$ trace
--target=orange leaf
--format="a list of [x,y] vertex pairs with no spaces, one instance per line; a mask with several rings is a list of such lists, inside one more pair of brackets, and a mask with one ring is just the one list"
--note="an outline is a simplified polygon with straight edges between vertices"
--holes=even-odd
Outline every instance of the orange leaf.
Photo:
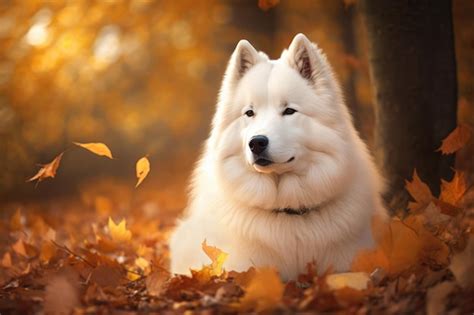
[[229,255],[216,247],[207,245],[206,240],[202,243],[202,249],[211,260],[212,261],[211,268],[211,275],[215,275],[218,276],[222,274],[223,270],[223,265],[225,262],[228,256]]
[[12,245],[12,249],[18,254],[25,257],[28,257],[25,246],[22,240],[21,239],[17,239],[19,240],[14,244]]
[[419,177],[415,168],[413,175],[413,179],[411,182],[407,180],[405,182],[405,187],[415,201],[409,203],[408,207],[410,211],[415,212],[420,209],[425,207],[432,201],[433,197],[430,189],[427,184],[422,181]]
[[262,268],[257,270],[253,278],[245,289],[245,295],[240,301],[242,310],[246,310],[253,309],[258,312],[275,308],[280,302],[284,291],[284,287],[277,272],[273,269],[269,268]]
[[11,253],[7,252],[3,255],[1,262],[2,267],[6,268],[10,268],[12,265]]
[[54,179],[55,176],[64,152],[63,152],[57,156],[53,161],[47,164],[41,165],[42,167],[34,176],[27,180],[27,182],[38,180],[38,183],[43,180],[50,177]]
[[367,286],[370,279],[366,272],[346,272],[348,273],[331,274],[326,277],[326,282],[330,289],[334,290],[338,290],[346,287],[357,290],[363,290],[367,289]]
[[169,273],[163,270],[157,270],[148,275],[145,281],[147,290],[150,295],[154,296],[158,296],[163,293],[166,288],[166,284],[170,277]]
[[39,260],[45,263],[49,262],[55,255],[56,253],[56,248],[54,244],[51,242],[48,241],[44,242],[41,248]]
[[451,154],[457,151],[463,147],[469,140],[471,136],[471,130],[467,125],[461,124],[455,129],[442,141],[442,145],[436,150],[442,152],[442,154]]
[[138,179],[137,183],[135,187],[138,187],[146,177],[148,174],[150,170],[150,164],[148,159],[146,158],[148,157],[143,157],[137,161],[136,166],[136,176]]
[[118,242],[123,242],[128,241],[130,240],[132,235],[130,231],[126,229],[126,221],[124,218],[118,225],[109,217],[108,225],[110,233],[112,239]]
[[92,152],[97,155],[101,156],[105,156],[111,159],[113,159],[112,154],[109,148],[103,143],[82,143],[74,142],[76,145],[84,148]]
[[465,178],[463,173],[459,171],[455,171],[455,174],[453,178],[450,182],[441,179],[441,187],[440,200],[453,205],[457,206],[459,201],[463,196],[467,189],[466,184]]

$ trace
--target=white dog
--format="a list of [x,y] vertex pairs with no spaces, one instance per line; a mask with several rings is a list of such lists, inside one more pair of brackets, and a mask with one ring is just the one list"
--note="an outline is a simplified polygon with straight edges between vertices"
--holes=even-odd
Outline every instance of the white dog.
[[314,262],[320,273],[330,267],[337,271],[347,271],[357,250],[373,246],[371,222],[374,215],[386,216],[386,211],[381,202],[382,181],[364,144],[353,127],[350,114],[344,103],[339,85],[324,54],[302,34],[298,34],[278,60],[271,60],[245,40],[239,42],[229,62],[222,85],[210,135],[205,145],[205,150],[194,172],[189,203],[186,215],[178,224],[170,240],[171,270],[175,273],[188,273],[190,268],[197,269],[210,262],[200,247],[204,240],[228,253],[229,257],[224,266],[228,270],[244,271],[253,266],[274,266],[284,279],[293,279],[305,271],[308,263]]

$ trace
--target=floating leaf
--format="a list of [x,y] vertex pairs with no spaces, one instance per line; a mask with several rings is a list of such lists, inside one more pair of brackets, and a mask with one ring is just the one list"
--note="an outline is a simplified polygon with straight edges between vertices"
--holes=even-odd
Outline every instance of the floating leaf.
[[351,288],[357,290],[362,290],[367,289],[367,286],[370,279],[367,273],[363,272],[348,272],[350,273],[331,274],[326,277],[326,282],[330,289],[335,290],[341,289],[345,287]]
[[146,158],[148,157],[143,157],[137,161],[136,166],[136,176],[138,180],[136,186],[134,187],[138,187],[146,177],[148,174],[150,170],[150,164],[148,159]]
[[442,154],[451,154],[457,151],[466,145],[469,140],[471,136],[471,130],[467,125],[461,124],[455,129],[442,141],[442,145],[436,150],[442,152]]
[[74,142],[76,145],[84,148],[92,152],[97,155],[101,156],[105,156],[111,159],[113,159],[112,154],[109,148],[103,143],[82,143]]
[[440,200],[449,203],[449,204],[457,206],[459,202],[465,193],[467,189],[466,181],[463,173],[459,171],[455,171],[455,174],[453,178],[450,182],[441,179],[441,189]]
[[27,180],[27,182],[37,180],[37,183],[49,177],[54,178],[55,176],[64,152],[63,152],[57,156],[54,160],[47,164],[41,165],[42,167],[41,168],[34,176]]
[[124,219],[117,225],[109,216],[108,225],[108,226],[112,239],[118,242],[125,242],[130,240],[131,238],[131,233],[130,231],[126,229],[126,220]]
[[222,274],[223,270],[223,265],[225,262],[228,256],[229,255],[216,247],[207,245],[206,240],[202,243],[202,249],[211,260],[212,261],[211,268],[211,275],[215,275],[218,276]]
[[405,182],[405,187],[415,201],[409,203],[408,207],[410,211],[415,212],[427,206],[434,198],[428,185],[421,180],[418,175],[415,168],[413,175],[413,178],[411,182],[407,180]]

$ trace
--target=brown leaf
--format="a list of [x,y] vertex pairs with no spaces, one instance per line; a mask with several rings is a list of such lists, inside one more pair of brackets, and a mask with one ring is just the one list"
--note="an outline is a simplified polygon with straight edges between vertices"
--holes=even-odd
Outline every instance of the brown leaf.
[[103,143],[84,143],[72,142],[78,146],[82,147],[97,155],[101,156],[105,156],[111,159],[113,159],[112,154],[109,148]]
[[262,268],[257,270],[254,277],[245,289],[245,294],[240,303],[242,310],[248,310],[252,309],[258,312],[275,308],[280,302],[284,291],[284,287],[277,272],[271,268]]
[[146,177],[148,174],[150,170],[150,164],[148,159],[146,158],[148,157],[143,157],[137,161],[136,166],[136,176],[138,180],[135,187],[138,187]]
[[38,180],[37,184],[38,183],[43,180],[50,177],[54,179],[55,176],[64,152],[63,152],[57,156],[53,161],[47,164],[42,165],[42,167],[34,176],[27,180],[27,182]]
[[421,180],[418,175],[415,168],[413,175],[413,178],[411,182],[407,180],[404,182],[406,183],[405,187],[415,201],[409,203],[408,208],[414,213],[423,208],[427,206],[432,200],[434,198],[428,185]]
[[454,290],[456,286],[455,282],[451,281],[447,281],[438,284],[432,288],[428,289],[426,297],[427,301],[426,302],[426,313],[429,315],[439,315],[446,314],[446,304],[448,295]]
[[466,125],[462,124],[458,126],[442,141],[442,145],[436,150],[442,152],[442,154],[451,154],[457,151],[466,145],[469,140],[471,136],[471,128]]
[[467,187],[464,175],[462,172],[456,170],[453,179],[449,182],[442,179],[441,182],[441,187],[440,200],[455,206],[458,206],[459,202],[464,195],[467,189]]
[[90,279],[93,282],[103,287],[108,287],[106,286],[114,287],[118,286],[123,278],[122,272],[117,268],[111,266],[105,265],[100,265],[93,270]]
[[42,244],[40,252],[40,261],[44,263],[48,263],[56,254],[57,249],[55,245],[51,242],[50,241],[46,241]]
[[147,276],[146,281],[146,287],[149,294],[153,296],[158,296],[162,294],[166,289],[165,285],[169,279],[171,275],[167,272],[163,270],[156,270],[151,273],[151,274]]

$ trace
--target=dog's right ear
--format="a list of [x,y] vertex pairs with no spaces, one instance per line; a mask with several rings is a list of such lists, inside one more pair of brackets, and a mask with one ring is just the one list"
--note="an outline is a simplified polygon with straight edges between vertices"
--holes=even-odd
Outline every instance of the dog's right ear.
[[234,83],[241,79],[245,74],[251,68],[260,61],[260,57],[258,53],[252,45],[246,40],[240,40],[235,49],[232,55],[227,68],[225,76],[227,80]]

